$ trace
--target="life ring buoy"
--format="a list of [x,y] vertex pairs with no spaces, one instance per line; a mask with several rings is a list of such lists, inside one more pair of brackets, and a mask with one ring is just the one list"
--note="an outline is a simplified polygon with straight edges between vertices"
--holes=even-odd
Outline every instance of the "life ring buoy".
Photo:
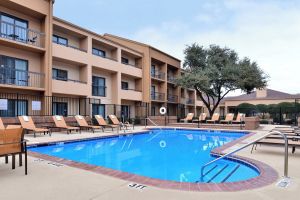
[[161,107],[159,111],[161,115],[165,115],[167,111],[168,110],[164,107]]
[[165,148],[167,145],[165,141],[163,140],[162,139],[159,143],[159,144],[161,148]]

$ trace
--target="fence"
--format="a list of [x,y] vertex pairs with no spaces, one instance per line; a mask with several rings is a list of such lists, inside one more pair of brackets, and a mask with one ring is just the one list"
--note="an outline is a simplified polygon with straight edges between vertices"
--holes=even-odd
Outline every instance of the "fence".
[[120,120],[125,121],[131,121],[135,120],[135,123],[140,123],[141,119],[144,119],[147,115],[148,104],[144,103],[137,103],[130,105],[102,104],[100,99],[92,98],[87,98],[55,96],[32,95],[28,94],[12,93],[0,93],[0,117],[14,117],[23,115],[34,116],[50,116],[54,115],[73,116],[78,115],[89,116],[93,116],[97,114],[101,115],[107,118],[107,116],[112,114],[117,116]]
[[245,113],[247,117],[255,116],[259,116],[261,120],[260,119],[261,124],[271,124],[292,125],[296,125],[298,124],[297,119],[300,115],[300,107],[298,102],[296,99],[295,103],[290,103],[286,104],[282,103],[280,104],[268,105],[267,104],[265,108],[260,108],[255,106],[245,107],[240,107],[242,108],[237,107],[228,109],[228,112],[237,114],[238,113]]

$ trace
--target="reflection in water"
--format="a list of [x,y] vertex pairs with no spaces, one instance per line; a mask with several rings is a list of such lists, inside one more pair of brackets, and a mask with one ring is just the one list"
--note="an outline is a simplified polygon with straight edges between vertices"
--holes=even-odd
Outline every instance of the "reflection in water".
[[53,152],[56,153],[63,151],[64,148],[62,147],[58,147],[60,148],[55,148],[54,147]]
[[166,145],[166,141],[162,140],[159,142],[159,144],[161,148],[165,148],[167,144]]
[[78,145],[73,149],[77,151],[84,149],[85,145],[86,144],[80,144]]

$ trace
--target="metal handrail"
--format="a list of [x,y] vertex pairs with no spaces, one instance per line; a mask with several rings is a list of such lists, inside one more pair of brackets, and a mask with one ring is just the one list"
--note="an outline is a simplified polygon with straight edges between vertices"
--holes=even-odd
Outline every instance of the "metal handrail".
[[203,173],[205,168],[215,162],[231,155],[253,144],[260,140],[264,139],[265,138],[270,135],[275,134],[281,135],[285,141],[285,149],[284,166],[284,177],[287,178],[288,178],[288,142],[287,138],[285,134],[280,132],[281,131],[272,131],[267,134],[243,146],[222,156],[219,157],[207,163],[201,167],[201,180],[202,182],[204,177]]
[[161,130],[162,130],[162,128],[158,126],[155,122],[152,122],[154,121],[149,118],[145,118],[145,129],[147,125],[146,121],[148,120],[158,128]]

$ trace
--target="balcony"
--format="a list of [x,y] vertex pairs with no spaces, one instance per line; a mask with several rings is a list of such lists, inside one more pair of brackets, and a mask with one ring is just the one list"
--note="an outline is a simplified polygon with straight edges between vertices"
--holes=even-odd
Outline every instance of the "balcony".
[[194,105],[195,104],[195,100],[190,98],[186,99],[186,104],[190,105]]
[[167,76],[167,81],[170,83],[175,84],[176,82],[176,78],[173,76]]
[[87,50],[85,50],[75,46],[63,43],[59,43],[58,41],[52,41],[53,43],[67,47],[77,50],[87,53]]
[[70,79],[60,78],[53,76],[52,79],[52,87],[53,93],[65,94],[74,95],[88,96],[89,94],[89,89],[87,84],[88,83],[83,81]]
[[41,73],[33,72],[24,70],[20,70],[1,66],[0,69],[0,84],[2,85],[20,87],[25,88],[23,87],[31,88],[44,89],[44,81],[45,75]]
[[165,79],[165,73],[163,72],[151,72],[151,77],[156,79],[163,80]]
[[0,37],[6,39],[25,44],[41,48],[45,47],[44,46],[44,42],[45,34],[38,31],[29,29],[6,22],[2,21],[0,21],[1,32]]
[[111,60],[117,62],[118,60],[116,58],[110,57],[106,55],[101,54],[97,54],[94,52],[92,52],[93,55],[103,58]]
[[128,89],[122,88],[121,91],[121,99],[131,100],[138,101],[142,101],[142,92],[140,90],[134,89]]
[[163,93],[155,92],[151,92],[151,100],[156,101],[165,101],[165,94]]
[[167,99],[169,103],[178,103],[178,96],[176,95],[172,95],[168,94],[168,98]]

